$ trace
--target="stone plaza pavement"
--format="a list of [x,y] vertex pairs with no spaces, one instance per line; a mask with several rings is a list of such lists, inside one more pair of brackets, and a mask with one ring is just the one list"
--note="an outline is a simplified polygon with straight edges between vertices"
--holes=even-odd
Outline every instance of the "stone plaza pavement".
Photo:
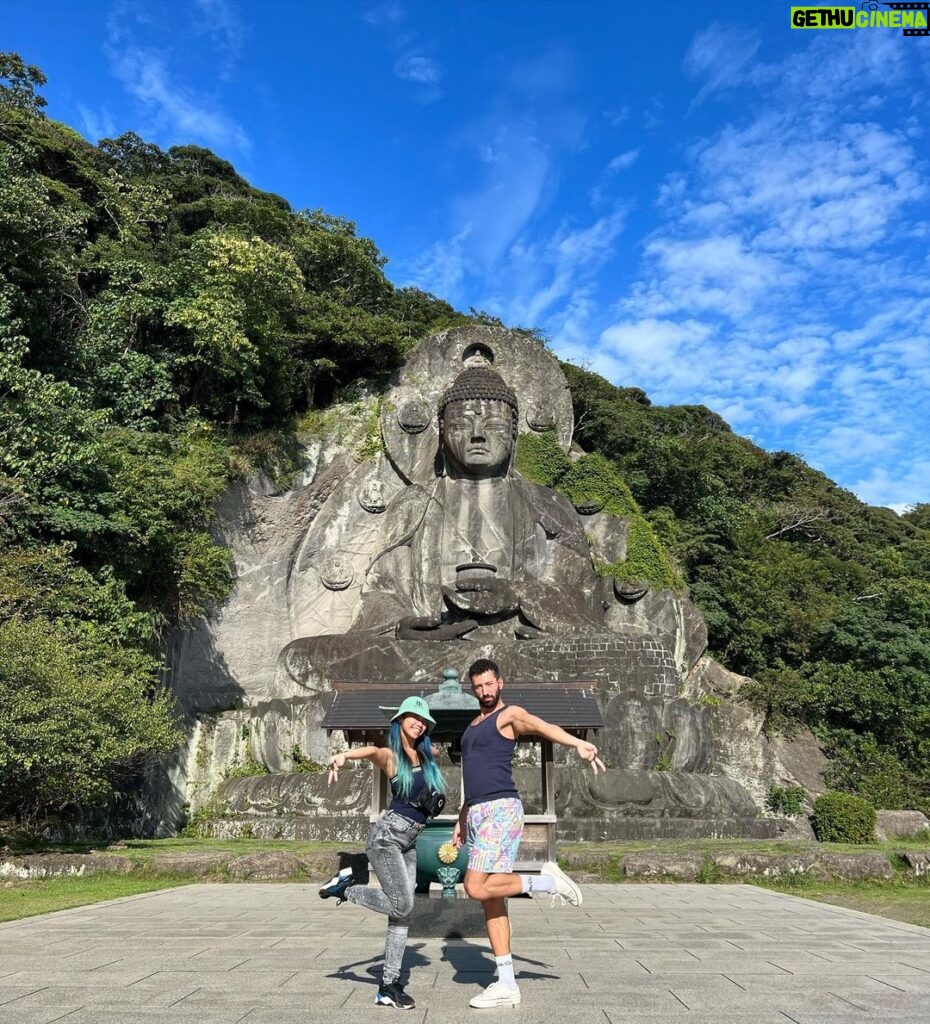
[[[417,1008],[404,1018],[417,1024],[506,1016],[522,1022],[579,1021],[613,1024],[850,1024],[869,1021],[930,1022],[930,930],[744,885],[589,884],[581,909],[552,905],[549,898],[511,900],[514,960],[524,1002],[517,1008],[470,1011],[467,1000],[492,978],[493,962],[484,939],[412,938],[406,957]],[[373,1005],[385,919],[353,906],[318,899],[315,884],[197,884],[0,925],[0,1024],[156,1024],[286,1024],[358,1022],[399,1012]]]

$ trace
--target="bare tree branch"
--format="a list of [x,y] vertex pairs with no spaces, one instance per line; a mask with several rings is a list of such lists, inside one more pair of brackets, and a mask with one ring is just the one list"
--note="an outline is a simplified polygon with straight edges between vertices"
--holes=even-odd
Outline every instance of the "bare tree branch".
[[834,513],[821,507],[800,505],[795,503],[786,503],[772,508],[776,518],[778,529],[767,535],[765,540],[774,540],[792,531],[804,529],[809,539],[819,539],[818,531],[809,531],[809,527],[816,523],[823,523],[833,521],[835,517]]

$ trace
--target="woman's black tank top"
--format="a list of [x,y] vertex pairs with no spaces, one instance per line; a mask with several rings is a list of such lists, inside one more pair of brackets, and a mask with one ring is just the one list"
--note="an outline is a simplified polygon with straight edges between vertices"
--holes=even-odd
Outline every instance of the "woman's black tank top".
[[396,776],[390,779],[390,784],[392,796],[392,800],[389,806],[389,810],[398,813],[407,818],[422,824],[426,824],[427,818],[425,814],[416,804],[417,799],[425,784],[422,768],[418,766],[412,769],[412,780],[410,790],[406,797],[400,795],[398,787],[398,777]]

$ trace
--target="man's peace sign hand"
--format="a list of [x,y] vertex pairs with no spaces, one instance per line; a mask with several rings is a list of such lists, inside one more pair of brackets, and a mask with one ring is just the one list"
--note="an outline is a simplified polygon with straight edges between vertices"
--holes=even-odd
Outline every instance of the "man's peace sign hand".
[[585,741],[580,741],[576,749],[580,758],[590,764],[595,775],[602,771],[606,771],[606,767],[598,756],[598,749],[595,745]]

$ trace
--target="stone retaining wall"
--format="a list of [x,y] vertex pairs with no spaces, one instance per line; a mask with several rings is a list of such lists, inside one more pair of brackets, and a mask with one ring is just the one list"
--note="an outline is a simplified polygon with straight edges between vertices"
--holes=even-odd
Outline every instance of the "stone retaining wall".
[[[638,851],[621,855],[592,845],[590,849],[567,851],[558,857],[566,867],[596,879],[616,865],[621,875],[630,880],[689,881],[716,881],[725,879],[782,878],[801,875],[823,879],[890,879],[896,874],[890,859],[885,854],[869,851],[840,854],[816,848],[782,853],[757,852],[750,850],[703,852]],[[365,874],[358,842],[347,842],[348,851],[295,853],[285,850],[266,851],[240,856],[231,851],[195,851],[158,853],[151,861],[143,862],[113,854],[38,854],[18,856],[0,856],[0,879],[19,880],[88,875],[106,872],[126,873],[143,870],[170,875],[189,875],[218,881],[231,880],[263,881],[272,880],[324,881],[346,864],[359,865],[360,873]],[[930,874],[930,849],[899,851],[905,876],[924,877]]]

